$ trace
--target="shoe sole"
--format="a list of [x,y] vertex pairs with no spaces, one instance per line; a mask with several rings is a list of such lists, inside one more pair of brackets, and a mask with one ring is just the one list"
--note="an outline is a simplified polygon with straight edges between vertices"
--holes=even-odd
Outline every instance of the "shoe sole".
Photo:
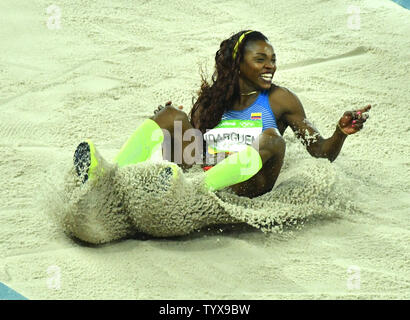
[[73,160],[77,175],[82,178],[82,183],[85,183],[88,179],[93,180],[94,172],[98,162],[95,156],[95,148],[92,142],[88,140],[79,144],[75,150]]
[[178,169],[177,165],[173,165],[165,168],[160,172],[159,177],[161,184],[160,188],[164,191],[166,191],[171,185],[171,180],[173,180],[177,178],[178,176]]
[[86,142],[81,142],[77,147],[75,151],[73,159],[74,161],[74,166],[76,170],[77,175],[82,178],[82,183],[85,183],[88,179],[88,171],[91,164],[90,145]]

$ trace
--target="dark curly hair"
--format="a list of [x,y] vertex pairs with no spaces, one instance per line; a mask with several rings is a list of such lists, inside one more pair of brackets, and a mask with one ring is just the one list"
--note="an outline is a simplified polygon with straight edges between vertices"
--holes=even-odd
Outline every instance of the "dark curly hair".
[[220,47],[215,56],[215,70],[212,76],[212,84],[208,83],[206,76],[201,68],[201,86],[198,92],[198,98],[194,103],[189,115],[191,124],[194,128],[198,129],[204,134],[206,130],[214,128],[221,120],[223,113],[231,106],[239,96],[239,67],[244,55],[244,49],[249,42],[259,40],[268,41],[267,37],[260,32],[256,31],[252,31],[245,36],[239,45],[235,59],[233,57],[233,51],[235,46],[241,35],[251,30],[244,30],[233,35],[229,38],[221,42]]

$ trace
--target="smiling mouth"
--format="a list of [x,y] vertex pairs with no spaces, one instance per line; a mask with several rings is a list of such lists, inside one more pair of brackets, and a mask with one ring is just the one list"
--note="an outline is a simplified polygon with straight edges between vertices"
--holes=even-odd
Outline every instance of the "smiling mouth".
[[272,82],[273,74],[262,74],[260,77],[263,81],[267,83],[271,83]]

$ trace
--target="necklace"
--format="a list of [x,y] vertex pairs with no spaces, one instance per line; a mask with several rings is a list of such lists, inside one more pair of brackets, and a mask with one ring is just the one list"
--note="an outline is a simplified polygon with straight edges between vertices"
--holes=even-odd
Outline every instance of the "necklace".
[[257,93],[257,91],[251,91],[253,92],[245,93],[241,93],[242,96],[246,96],[251,95]]

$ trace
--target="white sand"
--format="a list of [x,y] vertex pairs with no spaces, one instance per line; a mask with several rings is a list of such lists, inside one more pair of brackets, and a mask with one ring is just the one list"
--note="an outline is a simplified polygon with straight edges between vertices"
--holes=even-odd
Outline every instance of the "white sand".
[[[101,1],[89,1],[85,4],[66,0],[56,3],[61,10],[61,28],[55,31],[47,27],[49,1],[39,0],[29,2],[4,0],[0,4],[0,149],[1,153],[0,226],[0,281],[31,299],[397,299],[410,299],[410,220],[409,127],[410,11],[388,0],[318,1],[177,1],[166,4],[162,1],[124,1],[116,5]],[[93,139],[103,157],[110,160],[132,132],[159,104],[169,100],[190,110],[192,96],[199,88],[198,63],[206,63],[211,73],[215,53],[221,41],[236,32],[248,28],[262,31],[271,41],[277,54],[279,68],[273,81],[294,91],[302,101],[309,119],[326,138],[332,134],[337,121],[344,111],[374,103],[364,130],[348,138],[336,162],[311,158],[289,128],[285,135],[287,150],[284,167],[274,190],[252,202],[221,192],[208,212],[211,217],[222,208],[254,225],[263,220],[284,221],[286,213],[294,225],[280,233],[265,233],[244,224],[213,227],[181,238],[148,240],[130,239],[97,246],[86,246],[67,237],[42,208],[45,199],[49,200],[49,209],[60,203],[58,198],[76,146],[85,138]],[[350,11],[349,4],[360,8],[360,30]],[[120,173],[120,182],[137,172],[132,168]]]

